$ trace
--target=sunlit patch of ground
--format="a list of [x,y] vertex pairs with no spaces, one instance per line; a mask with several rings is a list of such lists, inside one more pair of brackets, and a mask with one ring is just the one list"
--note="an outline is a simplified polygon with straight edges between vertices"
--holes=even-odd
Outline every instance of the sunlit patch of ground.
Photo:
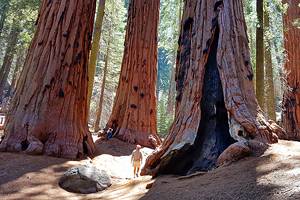
[[[92,163],[99,168],[107,171],[112,178],[113,184],[108,190],[101,193],[86,195],[75,194],[65,191],[58,186],[59,179],[68,168],[81,164],[86,164],[89,160],[75,161],[70,161],[63,159],[41,156],[29,156],[24,154],[0,153],[0,199],[27,199],[34,199],[38,200],[49,199],[69,199],[73,200],[90,199],[105,199],[109,200],[122,199],[138,199],[144,195],[146,186],[152,180],[149,176],[133,179],[133,174],[130,161],[131,159],[131,153],[135,146],[120,141],[116,139],[114,139],[107,141],[96,141],[96,146],[99,154],[92,161]],[[145,158],[152,150],[146,148],[142,150]]]
[[[229,166],[219,168],[204,175],[189,179],[185,179],[177,181],[177,177],[166,177],[158,178],[152,189],[142,198],[143,200],[150,199],[164,199],[166,198],[174,200],[205,199],[221,199],[228,200],[232,199],[245,200],[273,200],[300,199],[300,142],[281,141],[273,145],[259,158],[253,157],[246,158]],[[173,190],[167,194],[163,192]]]
[[[137,179],[132,179],[132,170],[130,164],[130,154],[134,146],[115,140],[96,142],[99,155],[93,159],[93,163],[100,168],[106,169],[113,178],[113,186],[103,192],[95,194],[84,195],[69,193],[58,187],[58,181],[62,174],[70,167],[87,162],[87,160],[81,161],[70,161],[63,159],[39,156],[31,156],[20,154],[4,153],[0,153],[0,199],[9,200],[22,199],[27,200],[34,199],[38,200],[51,199],[58,199],[79,200],[88,199],[123,200],[148,199],[163,200],[168,199],[173,200],[206,199],[243,199],[264,199],[271,200],[300,199],[300,143],[294,142],[281,141],[268,149],[262,157],[258,158],[252,157],[244,159],[229,166],[223,167],[199,176],[185,179],[180,179],[174,176],[167,176],[156,179],[153,186],[150,190],[146,190],[146,185],[152,182],[151,177],[141,177]],[[144,152],[148,154],[151,150],[147,149]]]

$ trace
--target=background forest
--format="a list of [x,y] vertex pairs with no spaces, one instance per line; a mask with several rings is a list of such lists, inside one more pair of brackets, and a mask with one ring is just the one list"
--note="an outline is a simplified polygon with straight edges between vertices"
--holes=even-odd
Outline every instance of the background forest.
[[[0,194],[4,194],[4,199],[64,199],[74,197],[92,199],[141,199],[283,199],[300,197],[299,183],[300,133],[300,0],[69,0],[0,0],[0,163]],[[89,196],[80,195],[94,193]]]
[[[283,44],[283,14],[286,9],[285,5],[279,0],[266,0],[264,3],[264,12],[260,13],[257,9],[257,1],[244,0],[244,10],[247,24],[247,28],[251,53],[251,60],[254,70],[260,70],[256,79],[256,84],[262,92],[257,94],[262,107],[263,107],[266,115],[275,120],[280,121],[281,117],[281,106],[284,87],[284,77],[283,66],[285,59]],[[101,129],[105,126],[112,108],[115,93],[118,83],[124,48],[125,28],[127,16],[128,0],[107,0],[106,3],[100,43],[100,50],[97,56],[95,79],[90,108],[89,122],[92,128],[98,121]],[[35,23],[38,13],[40,0],[1,0],[0,9],[0,58],[1,70],[0,74],[1,108],[3,110],[7,109],[11,97],[14,93],[18,78],[23,65],[27,50],[29,46],[35,30]],[[175,71],[179,32],[183,3],[181,0],[161,0],[160,11],[159,34],[158,65],[157,95],[158,101],[157,109],[158,113],[158,131],[161,136],[165,136],[167,133],[174,116],[175,92]],[[258,20],[259,13],[264,15],[265,20],[263,25]],[[263,37],[257,37],[257,29],[261,28],[263,32]],[[265,55],[265,58],[257,57],[255,55]],[[105,81],[102,80],[105,73]],[[264,44],[265,48],[261,45],[256,44]],[[102,97],[103,101],[98,100]]]

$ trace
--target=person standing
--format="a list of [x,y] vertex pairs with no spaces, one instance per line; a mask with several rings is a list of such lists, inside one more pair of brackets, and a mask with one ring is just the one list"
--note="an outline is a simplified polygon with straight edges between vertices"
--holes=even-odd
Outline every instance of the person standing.
[[139,176],[139,173],[143,157],[141,151],[140,152],[141,146],[139,145],[137,145],[135,150],[132,153],[131,158],[131,162],[133,166],[134,170],[134,178]]

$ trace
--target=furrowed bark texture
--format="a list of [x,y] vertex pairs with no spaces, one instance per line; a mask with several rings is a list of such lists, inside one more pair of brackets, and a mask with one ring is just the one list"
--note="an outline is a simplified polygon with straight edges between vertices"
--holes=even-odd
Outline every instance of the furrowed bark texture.
[[16,91],[13,101],[12,109],[9,114],[7,123],[5,129],[5,137],[0,146],[0,150],[5,151],[24,151],[29,154],[45,154],[58,157],[73,158],[80,157],[85,153],[93,154],[95,148],[91,135],[88,131],[87,124],[87,89],[88,80],[87,69],[93,26],[95,10],[95,0],[74,0],[52,1],[44,0],[41,4],[39,18],[36,32],[28,53],[25,63]]
[[135,143],[152,148],[159,144],[160,140],[157,134],[156,107],[156,93],[157,65],[157,33],[159,17],[159,0],[132,0],[129,5],[129,9],[125,43],[125,49],[117,92],[111,116],[107,124],[107,128],[112,127],[120,139],[131,143]]
[[284,44],[287,55],[287,59],[284,67],[286,72],[287,76],[286,84],[287,88],[284,93],[283,104],[283,125],[287,132],[289,139],[300,140],[300,49],[299,45],[300,41],[300,29],[296,27],[294,23],[298,19],[299,21],[300,13],[299,0],[285,0],[284,3],[288,3],[288,9],[284,17],[284,36],[285,42]]
[[[142,174],[149,174],[156,175],[162,173],[182,173],[181,168],[176,171],[172,170],[171,164],[173,164],[173,168],[188,159],[193,163],[188,163],[182,168],[191,167],[185,170],[185,174],[194,167],[201,165],[201,156],[212,155],[217,156],[219,153],[212,152],[216,146],[218,150],[222,149],[216,145],[211,148],[206,155],[207,148],[205,144],[210,135],[204,135],[211,132],[206,128],[202,129],[201,124],[209,123],[209,119],[201,108],[206,109],[201,104],[207,102],[205,98],[210,96],[206,82],[212,83],[215,88],[217,83],[210,82],[209,76],[205,77],[205,73],[212,74],[214,80],[218,74],[209,72],[212,66],[209,62],[216,62],[217,68],[219,72],[219,78],[223,89],[224,107],[228,113],[228,127],[221,128],[222,137],[229,131],[232,138],[237,141],[246,141],[254,139],[266,143],[276,143],[278,139],[276,134],[283,135],[284,131],[273,122],[269,122],[265,119],[257,102],[255,95],[253,84],[253,73],[250,61],[248,42],[242,4],[242,0],[231,0],[217,1],[203,0],[199,1],[195,0],[189,0],[185,3],[180,40],[180,51],[176,77],[178,94],[175,120],[172,126],[169,134],[161,146],[158,147],[147,159],[145,166],[142,171]],[[218,123],[225,119],[223,114],[218,113],[218,108],[223,113],[222,108],[222,102],[217,102],[214,104],[216,111],[215,115],[210,116]],[[189,155],[195,156],[193,150],[198,149],[198,145],[202,146],[199,159],[195,161]],[[217,134],[220,126],[213,124]],[[218,136],[211,141],[219,142]],[[215,40],[218,45],[213,46]],[[214,51],[217,51],[214,59]],[[221,116],[222,120],[217,118]],[[204,115],[204,119],[200,118]]]

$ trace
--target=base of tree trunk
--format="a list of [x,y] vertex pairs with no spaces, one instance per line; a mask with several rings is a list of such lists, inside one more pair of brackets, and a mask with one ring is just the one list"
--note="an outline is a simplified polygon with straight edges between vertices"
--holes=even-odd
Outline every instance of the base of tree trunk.
[[300,141],[300,126],[298,121],[299,121],[300,114],[300,110],[297,103],[300,96],[300,95],[295,92],[290,91],[286,91],[284,95],[283,104],[283,109],[284,107],[283,114],[283,126],[285,129],[286,130],[288,139],[293,140]]
[[95,150],[92,137],[88,130],[87,121],[87,111],[88,63],[93,29],[96,1],[92,0],[74,0],[63,3],[56,1],[52,1],[42,0],[38,17],[36,31],[28,51],[11,106],[4,131],[5,137],[0,146],[0,150],[5,151],[24,152],[30,154],[42,154],[73,159],[82,157],[86,154],[92,155]]
[[285,138],[285,131],[272,121],[267,120],[257,102],[253,85],[253,72],[250,63],[250,57],[241,0],[211,1],[202,1],[192,0],[186,2],[183,17],[177,70],[177,103],[175,120],[166,139],[147,159],[141,175],[177,174],[182,175],[189,174],[199,171],[206,171],[229,162],[236,160],[262,149],[268,144],[279,142],[277,138]]
[[183,149],[181,153],[173,159],[170,159],[163,168],[166,170],[161,171],[162,174],[163,172],[182,175],[187,175],[192,174],[198,171],[206,171],[210,170],[216,166],[218,158],[225,149],[235,142],[234,140],[230,135],[228,120],[228,114],[225,107],[223,91],[219,73],[217,66],[217,62],[216,58],[217,54],[217,43],[219,35],[219,30],[217,30],[212,45],[211,49],[205,69],[203,92],[201,103],[201,118],[197,136],[193,145],[190,146]]
[[132,144],[138,144],[142,146],[154,149],[160,145],[161,145],[161,140],[156,134],[144,133],[129,129],[121,128],[117,130],[117,132],[116,137],[121,140]]
[[16,134],[11,134],[6,136],[0,145],[0,151],[5,152],[3,151],[12,152],[23,152],[30,155],[46,155],[50,156],[67,158],[71,159],[82,158],[86,155],[93,156],[95,151],[95,148],[92,137],[88,134],[84,134],[87,136],[72,140],[68,140],[68,142],[61,137],[66,134],[50,134],[48,138],[44,137],[41,134],[38,138],[29,133],[27,136],[21,135],[20,133],[18,137],[10,137]]

